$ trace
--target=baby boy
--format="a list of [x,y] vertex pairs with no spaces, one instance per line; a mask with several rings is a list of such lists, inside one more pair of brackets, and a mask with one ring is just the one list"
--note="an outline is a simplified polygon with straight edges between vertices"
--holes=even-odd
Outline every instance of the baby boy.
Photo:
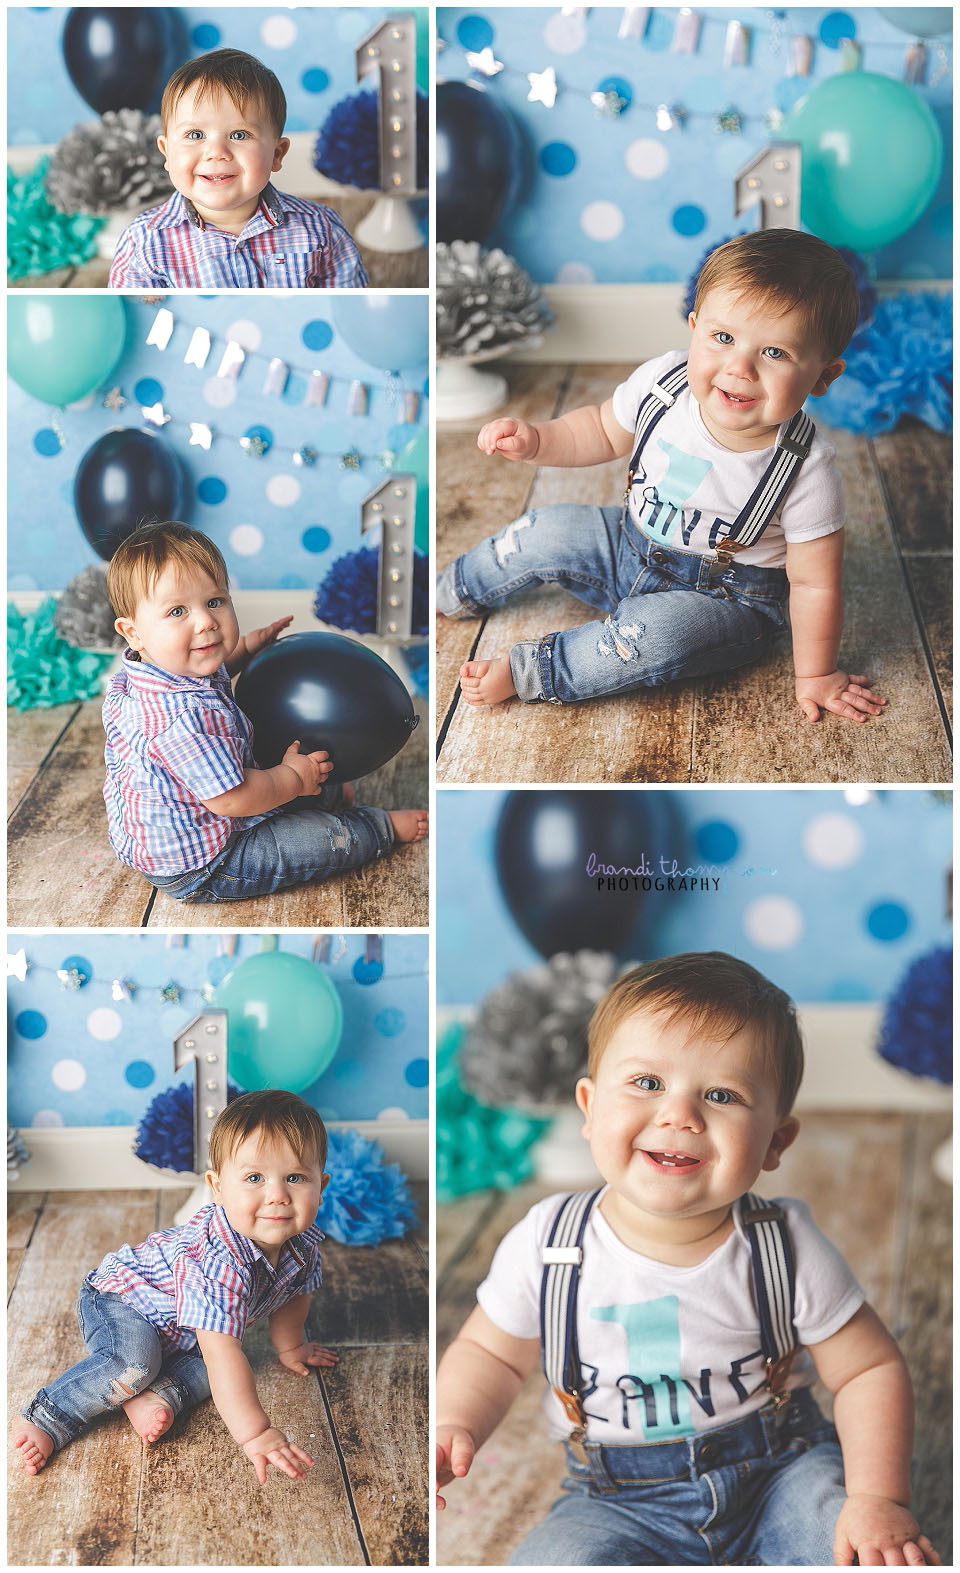
[[328,1136],[319,1115],[297,1095],[280,1091],[244,1093],[219,1114],[210,1132],[208,1182],[215,1198],[184,1225],[153,1233],[140,1245],[122,1244],[85,1277],[77,1307],[79,1329],[90,1353],[40,1391],[13,1424],[14,1443],[25,1472],[37,1475],[54,1452],[79,1437],[96,1416],[121,1408],[146,1445],[157,1441],[180,1415],[211,1396],[228,1430],[250,1460],[262,1485],[270,1464],[293,1479],[303,1478],[313,1458],[273,1425],[259,1402],[253,1372],[240,1344],[246,1327],[266,1315],[279,1364],[303,1376],[311,1367],[336,1365],[337,1355],[304,1337],[311,1293],[321,1285],[320,1232],[313,1222],[329,1175],[324,1172]]
[[[303,754],[292,738],[280,765],[259,770],[253,753],[253,727],[234,699],[229,678],[291,622],[290,616],[241,637],[221,553],[209,538],[179,522],[145,525],[126,538],[108,564],[107,591],[117,616],[115,626],[127,642],[121,670],[109,681],[103,706],[106,774],[104,789],[110,841],[121,862],[143,873],[154,886],[187,901],[238,900],[257,896],[361,866],[388,853],[395,844],[420,840],[427,832],[426,811],[391,811],[355,803],[352,787],[323,786],[334,765],[325,751]],[[314,796],[317,805],[296,800]]]
[[357,248],[339,217],[328,207],[275,190],[268,177],[280,168],[291,143],[282,135],[286,116],[285,96],[276,75],[257,60],[239,50],[221,49],[188,62],[174,73],[166,85],[161,102],[162,134],[157,141],[176,192],[168,201],[139,215],[119,236],[108,285],[125,289],[362,287],[369,283]]
[[[791,1109],[803,1070],[802,1047],[793,1006],[785,994],[750,966],[723,953],[674,955],[626,973],[604,995],[589,1025],[588,1075],[577,1083],[576,1099],[603,1187],[596,1193],[542,1200],[501,1242],[475,1308],[440,1364],[437,1396],[438,1484],[463,1476],[540,1358],[551,1388],[544,1401],[553,1434],[567,1441],[568,1473],[563,1495],[509,1557],[512,1565],[729,1565],[940,1564],[940,1559],[909,1510],[913,1404],[904,1359],[840,1255],[817,1229],[804,1202],[750,1194],[760,1172],[774,1170],[799,1129]],[[834,1394],[834,1426],[824,1420],[808,1388],[818,1375]]]
[[446,568],[438,584],[437,609],[450,617],[476,616],[535,583],[558,583],[606,616],[514,646],[507,654],[466,662],[459,671],[467,703],[492,704],[511,698],[566,703],[735,669],[759,659],[785,624],[789,598],[797,702],[811,723],[826,710],[858,723],[879,714],[883,702],[863,675],[849,675],[839,664],[844,507],[833,451],[801,407],[809,397],[820,397],[845,368],[841,354],[858,321],[858,293],[852,272],[838,252],[811,235],[773,228],[737,238],[711,253],[699,274],[687,350],[670,352],[640,366],[601,406],[582,407],[541,425],[506,416],[483,426],[477,444],[487,454],[549,466],[588,466],[630,456],[623,507],[561,505],[532,509]]

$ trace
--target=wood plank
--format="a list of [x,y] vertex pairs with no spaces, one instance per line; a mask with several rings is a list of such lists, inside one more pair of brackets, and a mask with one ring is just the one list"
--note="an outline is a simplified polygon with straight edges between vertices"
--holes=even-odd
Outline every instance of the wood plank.
[[911,417],[902,417],[894,431],[874,436],[870,441],[888,501],[891,519],[903,552],[937,552],[949,556],[951,551],[952,473],[952,439],[949,434],[938,432]]
[[30,784],[58,739],[80,708],[78,702],[22,712],[11,708],[7,709],[7,757],[8,817],[14,812]]
[[320,1342],[341,1348],[366,1345],[416,1342],[426,1336],[428,1322],[427,1277],[419,1250],[411,1239],[387,1240],[375,1247],[348,1246],[327,1237],[322,1247],[324,1283],[314,1300],[310,1322],[310,1336]]
[[339,1366],[324,1373],[322,1379],[370,1563],[376,1566],[426,1566],[428,1561],[428,1502],[430,1486],[427,1469],[428,1421],[428,1350],[425,1342],[404,1345],[370,1346],[344,1350]]
[[953,696],[953,608],[952,559],[916,553],[904,555],[904,567],[909,580],[926,638],[930,659],[946,713],[952,724]]
[[482,1218],[444,1275],[442,1294],[439,1289],[436,1322],[436,1344],[438,1356],[458,1331],[476,1303],[476,1287],[485,1277],[497,1246],[510,1228],[522,1218],[538,1200],[560,1190],[555,1184],[531,1180],[508,1192],[496,1194],[496,1204]]
[[29,1244],[48,1193],[40,1191],[9,1192],[7,1200],[7,1245],[12,1248],[26,1249]]
[[488,1213],[495,1208],[499,1193],[491,1190],[482,1190],[470,1194],[455,1201],[438,1203],[436,1210],[437,1282],[438,1297],[442,1294],[442,1287],[449,1272],[466,1249]]

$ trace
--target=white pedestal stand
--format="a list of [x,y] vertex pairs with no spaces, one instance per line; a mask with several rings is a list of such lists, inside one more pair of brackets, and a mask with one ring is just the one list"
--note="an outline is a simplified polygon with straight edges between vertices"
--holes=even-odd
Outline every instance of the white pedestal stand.
[[370,210],[353,230],[354,237],[359,243],[377,251],[398,253],[415,251],[422,248],[425,242],[409,199],[387,193],[381,193]]
[[436,408],[438,421],[465,421],[482,418],[501,408],[506,400],[508,385],[505,377],[494,371],[479,371],[472,358],[438,359],[436,383]]

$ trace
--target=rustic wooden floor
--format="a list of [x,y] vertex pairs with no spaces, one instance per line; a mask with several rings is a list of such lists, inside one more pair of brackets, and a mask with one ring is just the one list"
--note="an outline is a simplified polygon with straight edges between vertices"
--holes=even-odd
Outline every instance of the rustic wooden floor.
[[[893,433],[871,440],[833,429],[827,434],[836,447],[847,501],[845,629],[841,657],[852,671],[866,671],[889,701],[884,716],[859,727],[829,715],[813,728],[795,705],[788,637],[757,666],[723,678],[690,681],[571,706],[507,704],[490,710],[470,707],[460,700],[457,671],[465,659],[503,653],[516,641],[582,623],[595,613],[558,587],[540,587],[479,620],[437,620],[438,783],[513,782],[946,782],[952,779],[950,722],[951,620],[951,439],[906,420]],[[531,507],[560,502],[614,504],[622,495],[623,465],[620,461],[582,471],[541,468],[488,459],[476,448],[477,423],[440,426],[437,445],[437,557],[440,568]],[[511,366],[508,412],[539,422],[586,403],[600,403],[633,367],[609,365]]]
[[[12,926],[207,927],[425,927],[428,922],[428,842],[400,847],[386,859],[323,882],[244,902],[186,904],[153,889],[143,876],[119,864],[108,842],[102,796],[103,734],[99,699],[21,713],[8,710],[8,921]],[[424,700],[413,701],[422,721],[398,756],[357,784],[360,801],[391,809],[424,807],[428,800],[428,744]]]
[[[323,1247],[325,1284],[315,1298],[307,1332],[341,1354],[337,1368],[303,1379],[277,1366],[263,1321],[244,1340],[264,1406],[274,1423],[291,1432],[313,1457],[316,1465],[299,1483],[272,1471],[264,1488],[209,1402],[174,1424],[168,1436],[147,1450],[122,1416],[109,1416],[32,1478],[11,1465],[8,1472],[8,1561],[14,1565],[302,1566],[425,1565],[427,1561],[427,1233],[425,1223],[416,1234],[372,1248],[345,1247],[328,1240]],[[19,1193],[10,1200],[8,1227],[8,1390],[12,1415],[50,1377],[84,1355],[73,1308],[84,1276],[109,1248],[169,1225],[187,1190]]]
[[[762,1176],[758,1188],[768,1195],[793,1195],[808,1201],[818,1224],[844,1254],[875,1308],[897,1337],[910,1367],[916,1394],[917,1424],[914,1454],[914,1511],[948,1566],[952,1562],[951,1233],[952,1190],[932,1174],[929,1157],[950,1132],[947,1115],[805,1114],[800,1137],[775,1174]],[[447,1509],[438,1517],[438,1564],[500,1566],[528,1529],[544,1516],[562,1481],[562,1449],[548,1440],[540,1405],[544,1379],[536,1372],[526,1383],[507,1418],[478,1456],[469,1477],[446,1488]],[[475,1304],[475,1291],[503,1234],[540,1198],[559,1187],[530,1183],[509,1194],[482,1193],[437,1209],[437,1349],[440,1354]],[[818,1387],[818,1400],[828,1409],[828,1396]]]
[[[383,252],[373,250],[357,242],[371,287],[385,289],[408,288],[427,288],[429,284],[429,254],[426,246],[411,252]],[[45,274],[9,281],[10,288],[27,289],[77,288],[98,289],[107,288],[110,263],[108,259],[94,258],[84,264],[67,266]],[[324,203],[335,210],[343,219],[351,233],[374,204],[375,197],[359,195],[338,195],[323,198]]]

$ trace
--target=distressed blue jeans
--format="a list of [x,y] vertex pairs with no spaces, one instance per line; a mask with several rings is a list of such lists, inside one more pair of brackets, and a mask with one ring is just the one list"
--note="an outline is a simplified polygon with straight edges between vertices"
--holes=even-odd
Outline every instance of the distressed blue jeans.
[[578,1462],[568,1450],[568,1472],[562,1496],[509,1557],[509,1566],[645,1565],[833,1566],[833,1533],[845,1496],[842,1456],[835,1431],[805,1389],[798,1389],[777,1416],[770,1406],[742,1420],[680,1440],[624,1446],[587,1445],[589,1465]]
[[211,1395],[205,1365],[198,1346],[188,1350],[166,1349],[155,1326],[130,1306],[123,1296],[98,1290],[85,1281],[76,1306],[79,1328],[90,1354],[42,1389],[20,1413],[49,1434],[58,1449],[80,1436],[96,1416],[118,1409],[125,1401],[148,1388],[168,1404],[176,1415],[190,1409]]
[[510,662],[514,685],[521,700],[565,703],[731,670],[758,660],[786,624],[787,577],[783,570],[718,561],[658,544],[643,535],[623,508],[565,504],[531,510],[449,565],[438,578],[437,611],[451,617],[475,616],[536,583],[556,583],[607,616],[581,626],[511,646]]

